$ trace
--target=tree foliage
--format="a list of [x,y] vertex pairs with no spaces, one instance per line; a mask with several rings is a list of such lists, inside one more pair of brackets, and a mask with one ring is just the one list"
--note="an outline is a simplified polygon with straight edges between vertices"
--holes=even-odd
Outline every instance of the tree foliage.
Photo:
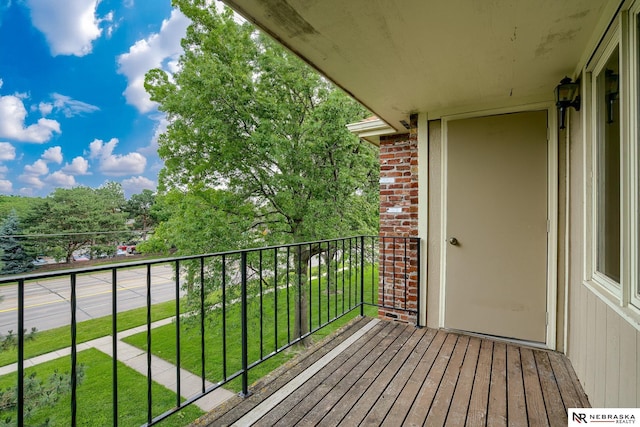
[[33,254],[28,251],[26,247],[26,239],[22,235],[22,231],[16,211],[13,209],[0,225],[0,275],[9,274],[18,274],[30,271],[34,268],[33,262]]
[[[171,214],[170,219],[158,227],[152,246],[174,244],[182,253],[198,253],[269,244],[282,244],[377,232],[378,155],[374,147],[362,143],[346,129],[345,124],[363,119],[366,113],[364,109],[271,39],[259,33],[249,24],[236,22],[230,9],[220,14],[213,3],[205,0],[177,0],[173,1],[192,22],[182,43],[184,50],[177,72],[171,76],[161,69],[153,69],[146,75],[145,86],[151,97],[167,115],[170,124],[159,140],[159,153],[166,163],[159,177],[160,188],[166,195],[164,202]],[[294,252],[296,273],[304,283],[309,259],[321,251],[320,247],[311,245]],[[305,317],[305,296],[301,295],[299,316]]]
[[144,189],[141,193],[132,195],[126,203],[125,208],[129,216],[129,218],[134,220],[133,228],[141,231],[144,237],[149,230],[157,224],[157,218],[154,209],[156,196],[152,190]]
[[28,229],[31,234],[44,234],[49,236],[41,242],[43,252],[59,251],[67,262],[72,262],[74,251],[87,247],[99,245],[114,245],[119,241],[125,239],[129,234],[126,230],[126,214],[122,211],[125,204],[124,193],[120,185],[112,182],[99,188],[77,187],[70,189],[59,188],[45,198],[43,202],[33,210],[29,218],[29,225]]
[[0,195],[0,220],[7,218],[12,211],[16,212],[18,217],[21,221],[28,216],[28,215],[38,204],[42,202],[42,198],[38,197],[31,197],[11,195]]
[[[197,194],[223,188],[239,201],[237,215],[250,214],[248,228],[263,236],[266,243],[288,243],[327,238],[360,232],[371,233],[377,229],[377,154],[374,148],[362,143],[344,127],[347,123],[361,119],[366,113],[360,106],[320,77],[317,73],[267,37],[257,33],[249,23],[237,24],[230,11],[219,14],[212,3],[201,0],[177,0],[176,4],[193,22],[182,42],[185,52],[180,61],[179,71],[171,77],[158,68],[147,73],[145,87],[168,117],[170,125],[159,141],[159,152],[166,164],[159,177],[163,190],[177,189],[184,193]],[[230,213],[235,206],[209,199],[213,204],[208,208]],[[251,203],[255,208],[247,213],[245,203]],[[228,234],[222,226],[217,233]]]

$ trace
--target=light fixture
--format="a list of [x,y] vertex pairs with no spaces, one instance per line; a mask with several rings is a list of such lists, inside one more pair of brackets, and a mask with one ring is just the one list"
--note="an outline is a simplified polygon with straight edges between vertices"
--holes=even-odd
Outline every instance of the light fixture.
[[619,93],[619,75],[610,69],[605,69],[605,93],[607,105],[607,123],[610,124],[614,122],[613,113],[613,107]]
[[555,90],[556,98],[556,103],[559,113],[559,129],[565,129],[565,124],[566,112],[569,107],[573,107],[576,111],[580,111],[580,97],[577,93],[579,88],[579,82],[572,82],[571,78],[565,76]]

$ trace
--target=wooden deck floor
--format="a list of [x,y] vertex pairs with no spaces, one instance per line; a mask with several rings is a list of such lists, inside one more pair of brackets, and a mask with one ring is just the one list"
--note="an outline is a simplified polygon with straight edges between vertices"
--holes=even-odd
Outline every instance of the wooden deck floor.
[[[410,325],[381,321],[368,325],[371,329],[343,350],[319,370],[317,362],[326,362],[328,355],[338,352],[340,343],[348,338],[355,339],[357,330],[372,319],[361,319],[335,337],[298,358],[255,386],[253,395],[245,399],[238,398],[199,420],[195,425],[316,426],[378,426],[422,425],[431,426],[567,426],[567,407],[588,407],[589,403],[568,360],[559,353],[517,346],[496,341],[430,329],[417,329]],[[303,374],[313,368],[313,373],[307,380]]]

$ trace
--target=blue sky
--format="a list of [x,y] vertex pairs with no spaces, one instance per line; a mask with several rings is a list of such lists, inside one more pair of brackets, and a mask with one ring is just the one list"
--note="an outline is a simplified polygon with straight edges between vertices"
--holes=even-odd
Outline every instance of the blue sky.
[[161,67],[170,72],[175,71],[176,61],[181,53],[180,40],[184,35],[189,22],[179,11],[172,9],[170,0],[0,0],[0,193],[31,196],[45,196],[58,187],[68,188],[81,185],[97,187],[108,181],[121,182],[127,197],[146,189],[155,189],[162,164],[156,153],[158,136],[166,127],[165,117],[149,99],[143,87],[144,75],[150,68]]

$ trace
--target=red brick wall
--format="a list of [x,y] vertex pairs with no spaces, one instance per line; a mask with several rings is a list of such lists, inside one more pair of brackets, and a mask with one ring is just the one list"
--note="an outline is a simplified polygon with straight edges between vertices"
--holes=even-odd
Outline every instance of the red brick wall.
[[404,239],[393,239],[389,237],[418,237],[418,162],[417,139],[417,115],[412,115],[408,134],[380,137],[380,263],[379,303],[385,306],[379,309],[379,316],[414,323],[417,316],[404,310],[417,310],[418,285],[417,260],[418,244],[412,241],[406,248]]

